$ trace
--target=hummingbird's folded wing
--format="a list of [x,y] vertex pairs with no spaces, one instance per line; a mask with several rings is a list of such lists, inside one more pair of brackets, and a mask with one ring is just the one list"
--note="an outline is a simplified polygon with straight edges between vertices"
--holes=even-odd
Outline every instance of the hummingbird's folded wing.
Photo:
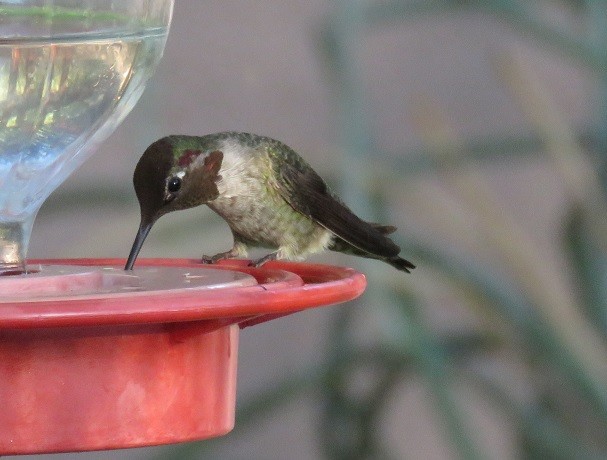
[[[277,176],[279,193],[295,210],[309,217],[351,245],[365,252],[381,257],[391,258],[399,254],[400,248],[373,225],[364,221],[358,217],[342,203],[332,195],[326,184],[320,176],[310,168],[304,168],[298,169],[295,165],[288,164],[281,164]],[[386,226],[387,231],[392,229]]]

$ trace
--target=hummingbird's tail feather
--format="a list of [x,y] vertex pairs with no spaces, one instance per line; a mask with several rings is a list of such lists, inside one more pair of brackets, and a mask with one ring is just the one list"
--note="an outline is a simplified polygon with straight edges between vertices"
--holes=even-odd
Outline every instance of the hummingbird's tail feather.
[[[398,255],[390,257],[383,257],[363,251],[344,240],[337,237],[335,237],[327,249],[334,251],[356,256],[378,260],[382,260],[391,265],[398,270],[408,273],[416,266],[407,260],[400,257]],[[376,224],[370,224],[372,225],[383,234],[388,234],[393,232],[396,228],[392,226],[384,226]]]
[[398,270],[403,271],[410,274],[410,270],[414,269],[416,266],[407,260],[397,256],[392,258],[382,259],[391,265]]
[[[416,268],[415,265],[410,262],[409,261],[398,256],[393,257],[381,259],[383,260],[398,270],[408,273],[413,269]],[[390,225],[385,225],[374,223],[369,223],[383,235],[388,235],[394,233],[397,229],[397,227]]]

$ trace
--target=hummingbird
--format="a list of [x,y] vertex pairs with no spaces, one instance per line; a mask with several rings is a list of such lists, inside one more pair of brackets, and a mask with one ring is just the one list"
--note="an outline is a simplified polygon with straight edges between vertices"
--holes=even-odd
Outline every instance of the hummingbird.
[[400,248],[387,236],[395,231],[397,227],[366,222],[354,214],[300,155],[280,141],[255,134],[236,132],[223,132],[202,136],[171,135],[160,139],[150,145],[142,155],[135,169],[133,181],[141,212],[140,225],[124,270],[131,270],[144,241],[155,222],[164,214],[205,204],[226,221],[233,235],[233,248],[212,256],[202,256],[202,263],[213,263],[223,259],[246,257],[250,247],[262,247],[272,250],[267,255],[252,261],[249,265],[258,267],[271,260],[302,260],[309,255],[326,249],[383,261],[408,274],[416,266],[399,256]]

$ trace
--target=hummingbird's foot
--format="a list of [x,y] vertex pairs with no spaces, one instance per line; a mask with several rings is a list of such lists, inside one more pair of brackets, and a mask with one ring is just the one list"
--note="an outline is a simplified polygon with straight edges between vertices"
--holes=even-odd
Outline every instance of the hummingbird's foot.
[[201,258],[201,262],[204,264],[213,264],[221,260],[234,258],[237,257],[237,254],[233,254],[232,251],[227,251],[225,252],[219,253],[213,256],[209,256],[203,255]]
[[[204,255],[201,258],[201,262],[204,264],[213,264],[220,260],[228,258],[222,256],[226,253],[221,253],[214,256],[210,256]],[[220,256],[222,257],[217,257]]]
[[266,262],[276,260],[278,259],[278,251],[277,251],[255,260],[252,260],[249,264],[249,266],[254,267],[259,267],[266,263]]
[[201,258],[201,262],[204,264],[213,264],[221,260],[228,259],[243,257],[247,256],[247,250],[245,246],[241,244],[235,243],[234,247],[227,251],[219,253],[213,256],[209,256],[203,255]]

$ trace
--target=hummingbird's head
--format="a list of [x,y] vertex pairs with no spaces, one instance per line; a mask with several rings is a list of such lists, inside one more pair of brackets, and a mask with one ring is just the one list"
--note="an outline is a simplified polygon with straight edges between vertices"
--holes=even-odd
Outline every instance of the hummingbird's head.
[[146,237],[156,220],[165,214],[173,211],[190,208],[206,203],[218,197],[217,182],[220,178],[219,172],[223,159],[223,152],[208,148],[201,138],[189,136],[170,136],[161,139],[150,145],[143,154],[135,169],[133,180],[135,191],[140,205],[141,217],[140,226],[128,259],[125,270],[131,269]]

